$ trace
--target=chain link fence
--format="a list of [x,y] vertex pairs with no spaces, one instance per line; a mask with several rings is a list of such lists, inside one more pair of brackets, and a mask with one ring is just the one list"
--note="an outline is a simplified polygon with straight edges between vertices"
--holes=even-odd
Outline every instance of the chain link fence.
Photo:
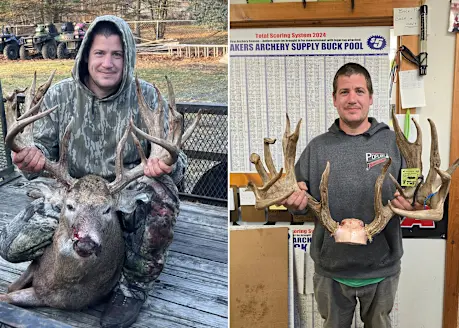
[[193,121],[196,116],[199,109],[203,110],[201,117],[200,123],[191,136],[183,146],[184,151],[188,158],[188,167],[185,174],[184,183],[179,187],[179,191],[185,196],[197,198],[202,202],[214,205],[221,205],[226,206],[228,178],[227,159],[228,140],[227,137],[227,105],[179,104],[177,104],[177,110],[184,114],[184,122],[185,128]]
[[[192,122],[201,108],[202,111],[201,120],[198,126],[190,137],[185,143],[182,148],[188,158],[188,166],[184,178],[178,187],[181,197],[198,200],[203,203],[226,207],[227,199],[227,112],[227,105],[212,104],[214,105],[204,104],[177,103],[177,110],[184,115],[184,128],[186,129]],[[0,144],[0,181],[14,171],[9,152],[5,150],[3,141]],[[3,135],[2,141],[6,133],[5,121],[3,108],[5,99],[1,98],[4,100],[0,103],[1,121]],[[22,105],[24,98],[22,97],[18,97],[18,103]],[[0,85],[0,96],[2,95]]]
[[[127,21],[136,39],[137,45],[155,42],[166,42],[180,44],[220,45],[227,45],[228,41],[228,31],[218,31],[209,29],[203,26],[197,25],[195,21],[191,20],[157,20],[155,21]],[[35,25],[18,25],[14,26],[9,26],[9,30],[18,36],[28,36],[33,34],[35,30]],[[54,23],[59,32],[61,32],[61,26],[66,22]],[[89,26],[90,22],[84,22]]]

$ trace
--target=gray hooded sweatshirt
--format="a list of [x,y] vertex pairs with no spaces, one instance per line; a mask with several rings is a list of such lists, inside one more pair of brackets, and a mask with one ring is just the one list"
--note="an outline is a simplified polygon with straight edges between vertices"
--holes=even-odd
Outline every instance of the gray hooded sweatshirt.
[[[395,135],[386,124],[377,122],[374,118],[370,118],[371,128],[363,134],[353,136],[345,134],[339,127],[337,119],[327,132],[313,139],[308,145],[297,162],[295,168],[297,180],[306,182],[310,193],[315,199],[320,200],[319,186],[322,174],[328,160],[330,164],[330,172],[328,189],[330,212],[333,219],[339,223],[346,218],[357,218],[367,224],[373,221],[374,215],[374,185],[388,156],[392,157],[392,163],[388,170],[397,180],[402,166],[402,158],[395,141]],[[403,253],[400,220],[399,216],[394,216],[383,231],[374,237],[373,241],[365,246],[351,245],[336,243],[330,234],[320,223],[316,222],[311,245],[311,256],[315,263],[315,269],[318,274],[332,278],[364,279],[385,277],[398,273],[400,269],[400,260]],[[386,175],[382,190],[383,205],[393,198],[395,187]]]
[[[125,21],[115,16],[100,16],[92,23],[87,32],[77,55],[72,72],[72,77],[57,83],[51,87],[45,95],[42,110],[58,106],[56,110],[49,115],[35,123],[34,130],[34,138],[35,144],[50,160],[57,160],[59,156],[59,144],[67,125],[73,116],[74,119],[68,150],[69,171],[71,176],[78,178],[88,174],[96,174],[110,181],[115,178],[115,155],[116,147],[124,132],[131,114],[136,125],[146,131],[144,123],[139,114],[134,75],[136,52],[134,39],[129,27]],[[94,93],[83,83],[87,69],[87,64],[84,59],[84,50],[89,46],[88,39],[97,23],[103,21],[110,21],[116,25],[121,33],[124,56],[124,64],[122,80],[118,90],[114,94],[99,100]],[[131,137],[129,137],[124,150],[124,167],[132,167],[140,162],[140,157]],[[140,80],[143,95],[152,110],[156,110],[161,97],[157,93],[152,85],[144,81]],[[182,179],[186,164],[186,156],[181,152],[171,175],[176,184]],[[165,114],[165,133],[169,131],[168,116],[168,105],[164,102]],[[143,148],[148,157],[149,149],[149,143],[139,137]]]

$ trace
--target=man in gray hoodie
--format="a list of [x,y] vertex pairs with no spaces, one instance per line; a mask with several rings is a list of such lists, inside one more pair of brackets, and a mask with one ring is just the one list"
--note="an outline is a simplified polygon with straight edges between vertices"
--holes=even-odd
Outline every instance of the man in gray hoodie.
[[[83,40],[72,71],[72,77],[59,82],[49,89],[44,98],[42,110],[58,106],[56,111],[36,122],[34,129],[35,147],[26,148],[13,156],[13,162],[30,177],[43,169],[45,156],[53,161],[59,159],[59,143],[65,129],[71,118],[75,119],[68,150],[69,174],[76,179],[89,174],[96,174],[110,181],[115,177],[115,151],[130,117],[133,116],[136,125],[142,127],[143,123],[139,114],[134,75],[136,53],[133,35],[127,23],[116,16],[100,16],[91,24]],[[163,269],[168,249],[173,237],[173,230],[179,210],[178,191],[176,185],[182,179],[186,164],[186,156],[181,151],[178,160],[172,167],[157,159],[149,160],[144,169],[148,182],[134,181],[127,189],[144,189],[147,198],[136,199],[119,213],[124,234],[126,254],[121,281],[114,291],[101,319],[102,327],[127,327],[134,323],[153,283]],[[50,244],[59,216],[59,210],[40,198],[30,204],[28,208],[19,213],[14,220],[0,231],[0,256],[11,262],[30,261],[42,255],[45,247]],[[140,80],[141,89],[146,102],[153,110],[157,109],[159,101],[164,101],[150,83]],[[140,163],[140,157],[134,144],[130,142],[125,146],[123,163],[125,167],[131,167]],[[165,114],[164,132],[168,132],[168,106],[164,102]],[[149,150],[147,141],[142,140],[141,144],[147,156]]]
[[[295,172],[300,189],[282,203],[293,211],[304,211],[307,205],[306,189],[315,199],[320,199],[320,181],[328,160],[330,162],[329,191],[329,204],[331,216],[334,220],[339,222],[345,218],[358,218],[368,225],[374,218],[374,185],[384,163],[389,157],[393,160],[388,172],[398,179],[402,165],[402,158],[395,141],[395,135],[386,124],[377,122],[374,118],[368,117],[369,109],[373,102],[373,89],[370,75],[363,66],[353,63],[347,63],[338,70],[333,81],[333,101],[339,116],[326,133],[315,138],[309,143],[296,163]],[[379,328],[391,328],[389,316],[393,306],[399,278],[401,257],[403,253],[400,220],[393,217],[381,233],[375,236],[372,242],[365,246],[348,245],[335,242],[333,236],[320,224],[316,222],[311,245],[311,256],[315,262],[314,291],[320,314],[325,319],[324,328],[347,328],[351,326],[358,297],[361,305],[361,317],[366,327]],[[386,178],[382,189],[383,205],[391,199],[394,206],[409,210],[417,209],[396,192],[394,198],[395,186]]]

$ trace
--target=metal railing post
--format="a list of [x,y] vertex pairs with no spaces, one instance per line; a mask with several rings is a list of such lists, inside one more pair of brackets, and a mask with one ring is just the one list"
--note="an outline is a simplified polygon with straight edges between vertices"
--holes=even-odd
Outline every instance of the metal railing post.
[[[2,137],[1,142],[4,144],[4,140],[6,136],[7,132],[7,125],[4,104],[4,100],[2,91],[1,80],[0,82],[0,113],[2,129]],[[11,173],[14,171],[14,168],[11,157],[11,150],[4,145],[5,157],[6,157],[6,163],[7,165],[5,169],[0,169],[0,177],[2,177]]]

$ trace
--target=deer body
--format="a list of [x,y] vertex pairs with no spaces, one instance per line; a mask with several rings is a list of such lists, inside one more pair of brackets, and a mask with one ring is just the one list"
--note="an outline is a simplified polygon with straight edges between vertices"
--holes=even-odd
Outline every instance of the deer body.
[[[66,191],[61,204],[62,208],[58,227],[54,235],[52,244],[48,246],[41,257],[33,262],[23,276],[9,288],[10,294],[4,295],[11,298],[9,302],[27,306],[47,306],[65,309],[80,309],[96,302],[110,292],[119,279],[124,257],[124,242],[121,229],[116,212],[112,208],[114,200],[108,191],[105,180],[97,176],[89,175],[80,179],[70,190]],[[32,288],[20,290],[32,281]]]

